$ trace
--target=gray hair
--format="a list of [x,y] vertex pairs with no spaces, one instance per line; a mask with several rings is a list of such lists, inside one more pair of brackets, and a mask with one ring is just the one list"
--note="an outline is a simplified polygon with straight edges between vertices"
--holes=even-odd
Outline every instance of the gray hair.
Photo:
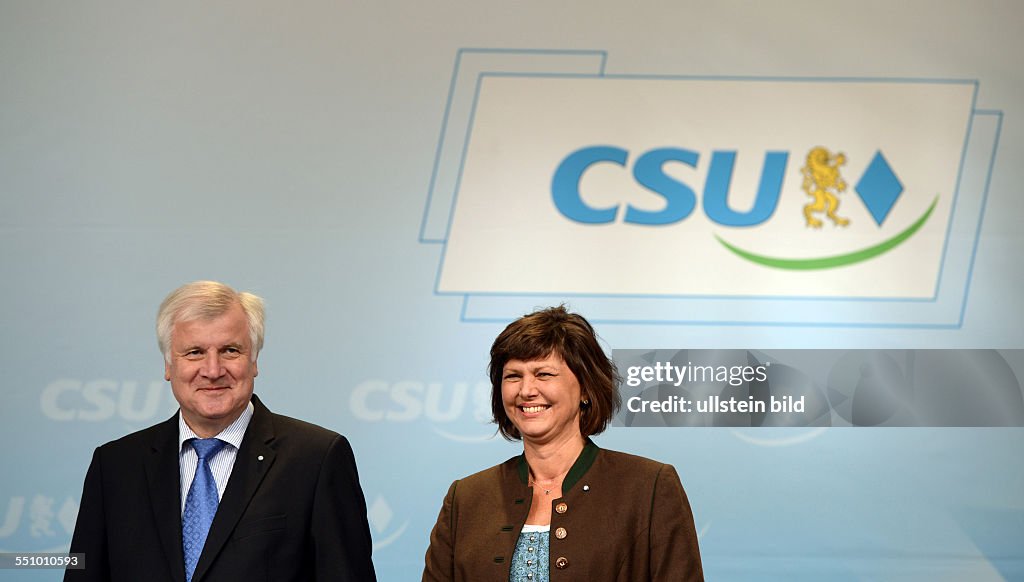
[[247,292],[238,292],[226,284],[214,281],[196,281],[184,285],[174,290],[164,299],[159,308],[156,323],[158,346],[168,363],[170,359],[171,337],[174,325],[179,322],[216,318],[226,312],[235,305],[240,305],[246,317],[252,346],[251,357],[254,361],[263,347],[264,333],[264,303],[262,298]]

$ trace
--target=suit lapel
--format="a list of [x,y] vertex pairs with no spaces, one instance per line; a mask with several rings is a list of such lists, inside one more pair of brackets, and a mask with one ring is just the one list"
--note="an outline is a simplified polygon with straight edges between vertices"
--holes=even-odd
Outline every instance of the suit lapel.
[[270,411],[253,395],[254,412],[240,447],[226,488],[213,521],[202,553],[193,576],[193,582],[201,581],[207,570],[226,543],[263,479],[274,462],[276,454],[270,445],[274,439],[273,424]]
[[184,562],[182,546],[179,455],[178,444],[178,421],[176,415],[159,426],[145,462],[151,505],[157,530],[168,566],[168,570],[176,582],[184,582]]

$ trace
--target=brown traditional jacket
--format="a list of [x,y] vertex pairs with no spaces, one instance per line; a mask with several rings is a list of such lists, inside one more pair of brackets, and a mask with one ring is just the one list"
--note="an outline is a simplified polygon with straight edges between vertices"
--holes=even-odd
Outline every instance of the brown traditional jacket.
[[[635,455],[599,449],[589,440],[562,483],[563,497],[552,500],[549,573],[551,582],[656,581],[703,581],[703,576],[692,512],[674,467]],[[452,483],[430,537],[422,581],[508,582],[513,550],[529,511],[532,498],[525,458],[521,455],[489,469]]]

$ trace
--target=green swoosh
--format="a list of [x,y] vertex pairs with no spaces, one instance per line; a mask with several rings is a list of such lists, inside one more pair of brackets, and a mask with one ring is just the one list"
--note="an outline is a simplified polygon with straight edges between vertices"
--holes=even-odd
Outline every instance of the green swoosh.
[[739,248],[727,242],[717,235],[714,236],[722,245],[737,255],[752,262],[774,268],[794,270],[808,270],[833,268],[861,262],[878,256],[895,248],[915,234],[925,223],[932,213],[938,201],[938,195],[921,217],[906,229],[891,238],[876,245],[846,254],[825,257],[801,259],[795,259],[772,257],[756,254]]

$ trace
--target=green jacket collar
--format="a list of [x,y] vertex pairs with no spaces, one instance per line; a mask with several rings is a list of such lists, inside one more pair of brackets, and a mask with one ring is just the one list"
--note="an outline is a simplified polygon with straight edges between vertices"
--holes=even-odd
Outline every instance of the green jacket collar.
[[[562,489],[563,495],[573,487],[591,467],[597,456],[599,448],[588,436],[585,441],[584,447],[580,454],[566,475],[562,483]],[[519,456],[518,473],[522,484],[527,485],[529,482],[529,467],[524,454]]]

